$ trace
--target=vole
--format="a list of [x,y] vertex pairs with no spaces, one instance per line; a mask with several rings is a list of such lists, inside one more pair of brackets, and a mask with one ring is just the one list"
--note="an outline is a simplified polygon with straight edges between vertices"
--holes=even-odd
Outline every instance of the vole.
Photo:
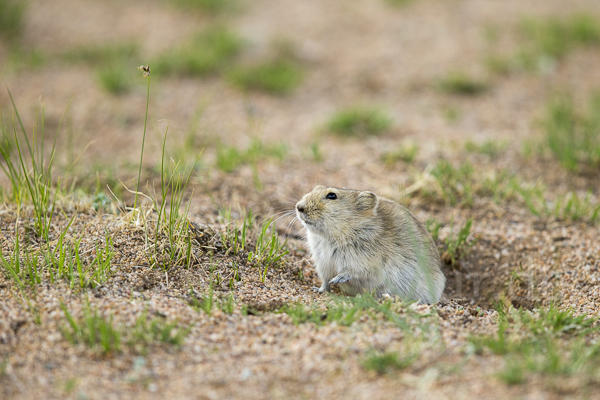
[[308,244],[317,273],[322,282],[319,292],[329,292],[330,285],[339,284],[343,293],[354,295],[367,291],[378,297],[384,294],[396,295],[405,300],[431,304],[439,301],[445,286],[445,277],[442,271],[439,253],[431,236],[423,224],[408,209],[393,201],[370,192],[318,185],[296,204],[296,214],[306,228]]

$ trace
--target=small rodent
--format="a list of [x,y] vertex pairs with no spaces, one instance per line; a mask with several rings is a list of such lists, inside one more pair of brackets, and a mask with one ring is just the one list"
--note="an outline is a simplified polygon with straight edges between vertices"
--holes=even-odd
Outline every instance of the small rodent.
[[329,187],[318,185],[296,204],[296,214],[307,230],[307,239],[317,273],[322,282],[319,292],[328,292],[330,285],[339,284],[341,291],[352,296],[367,291],[378,297],[384,294],[396,295],[405,300],[431,304],[439,301],[445,287],[445,277],[441,269],[440,257],[434,241],[424,225],[407,209],[394,201],[378,196],[372,192]]

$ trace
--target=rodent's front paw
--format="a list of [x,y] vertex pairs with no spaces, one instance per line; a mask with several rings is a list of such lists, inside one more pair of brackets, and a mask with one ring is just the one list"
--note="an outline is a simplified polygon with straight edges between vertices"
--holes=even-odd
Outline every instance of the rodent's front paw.
[[329,285],[339,284],[347,282],[350,280],[351,280],[351,276],[350,276],[346,274],[339,274],[331,280],[329,281]]

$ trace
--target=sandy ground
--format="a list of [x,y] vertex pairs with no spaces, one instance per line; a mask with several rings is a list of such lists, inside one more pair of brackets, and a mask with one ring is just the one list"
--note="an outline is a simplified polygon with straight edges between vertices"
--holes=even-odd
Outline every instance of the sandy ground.
[[[453,206],[418,192],[403,198],[401,191],[415,183],[439,159],[471,162],[480,173],[507,170],[530,182],[542,181],[551,193],[591,191],[597,200],[600,181],[598,170],[586,175],[566,173],[554,159],[522,156],[523,142],[541,137],[539,122],[549,95],[568,88],[580,103],[600,87],[599,48],[578,48],[545,74],[519,72],[505,76],[488,73],[483,60],[491,52],[510,53],[518,47],[518,25],[523,17],[566,16],[582,11],[600,17],[598,1],[541,1],[421,0],[396,8],[383,1],[248,1],[237,11],[218,16],[184,11],[160,1],[30,1],[21,46],[46,52],[49,61],[39,68],[15,67],[8,63],[9,46],[0,43],[0,77],[10,88],[26,126],[32,126],[41,100],[45,106],[47,130],[53,132],[69,102],[66,130],[72,132],[72,149],[67,136],[59,136],[57,164],[63,168],[91,142],[76,168],[81,181],[94,186],[93,167],[109,182],[130,181],[137,170],[146,99],[145,81],[135,68],[214,22],[225,23],[246,39],[242,60],[260,59],[277,39],[291,40],[306,71],[302,84],[291,95],[282,97],[253,92],[243,94],[219,77],[201,78],[152,76],[144,175],[152,179],[167,119],[169,127],[168,151],[178,152],[189,129],[200,144],[184,153],[191,158],[206,146],[189,188],[194,191],[189,219],[221,233],[225,228],[218,209],[254,209],[260,220],[292,208],[297,198],[317,184],[365,189],[405,203],[423,221],[434,217],[442,223],[441,240],[450,235],[450,227],[473,217],[475,243],[459,269],[444,265],[447,282],[446,299],[436,306],[399,306],[416,333],[421,335],[421,319],[433,332],[423,334],[426,345],[415,363],[402,371],[380,375],[361,367],[370,349],[405,351],[406,332],[380,317],[364,316],[352,326],[303,324],[296,326],[288,315],[276,311],[285,303],[320,304],[327,300],[310,289],[319,283],[304,246],[301,226],[282,218],[277,228],[288,237],[290,253],[263,283],[256,269],[222,250],[210,255],[199,248],[197,261],[190,269],[152,270],[145,257],[143,230],[124,224],[121,217],[80,210],[71,234],[83,233],[89,250],[107,228],[115,241],[117,271],[102,288],[82,292],[46,281],[27,292],[37,305],[42,323],[36,325],[23,297],[9,278],[0,274],[0,363],[0,396],[7,398],[378,398],[596,398],[598,381],[581,386],[576,379],[559,379],[551,385],[545,377],[531,376],[526,385],[508,386],[495,376],[506,361],[498,355],[473,353],[467,337],[495,332],[497,322],[493,302],[503,298],[517,307],[530,308],[555,301],[577,313],[598,314],[600,251],[598,226],[532,215],[522,203],[513,200],[496,204],[488,198],[476,198],[473,207]],[[80,344],[75,346],[63,339],[61,300],[78,316],[87,299],[106,316],[113,314],[117,322],[130,325],[143,310],[193,327],[181,349],[156,345],[144,356],[130,350],[104,357]],[[115,97],[101,89],[93,66],[66,64],[59,56],[77,46],[132,41],[141,44],[140,60],[130,68],[139,79],[131,92]],[[323,126],[338,108],[356,104],[377,105],[390,113],[395,125],[386,135],[363,139],[339,139],[323,134]],[[215,168],[215,140],[246,148],[256,136],[267,143],[281,141],[289,146],[288,156],[282,162],[264,162],[225,173]],[[217,309],[210,316],[189,306],[190,289],[206,292],[212,264],[223,277],[230,276],[233,261],[241,264],[242,279],[232,291],[238,304],[231,315]],[[489,81],[492,89],[474,98],[437,91],[437,81],[455,69]],[[25,233],[31,209],[24,209],[18,222],[14,203],[0,207],[0,238],[4,252],[11,246],[15,224]],[[380,155],[409,141],[417,143],[420,150],[414,163],[383,164]],[[463,143],[468,139],[480,142],[488,139],[506,142],[508,148],[495,158],[466,152]],[[318,140],[324,161],[316,163],[310,156],[310,145]],[[497,44],[489,43],[483,32],[491,27],[500,32]],[[0,106],[5,117],[11,110],[7,93],[1,92]],[[55,222],[62,227],[75,209],[64,205],[65,214]],[[225,298],[230,289],[220,286],[216,292]],[[242,316],[243,305],[259,311]],[[514,271],[525,277],[526,285],[514,279]],[[200,108],[203,112],[198,124],[191,123]],[[455,121],[447,118],[449,108],[457,113]]]

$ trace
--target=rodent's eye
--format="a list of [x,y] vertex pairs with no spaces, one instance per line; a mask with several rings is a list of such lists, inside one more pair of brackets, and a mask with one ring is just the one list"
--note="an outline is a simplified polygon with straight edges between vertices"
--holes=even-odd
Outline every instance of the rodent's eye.
[[337,195],[335,193],[331,192],[326,195],[326,199],[334,200],[337,199]]

